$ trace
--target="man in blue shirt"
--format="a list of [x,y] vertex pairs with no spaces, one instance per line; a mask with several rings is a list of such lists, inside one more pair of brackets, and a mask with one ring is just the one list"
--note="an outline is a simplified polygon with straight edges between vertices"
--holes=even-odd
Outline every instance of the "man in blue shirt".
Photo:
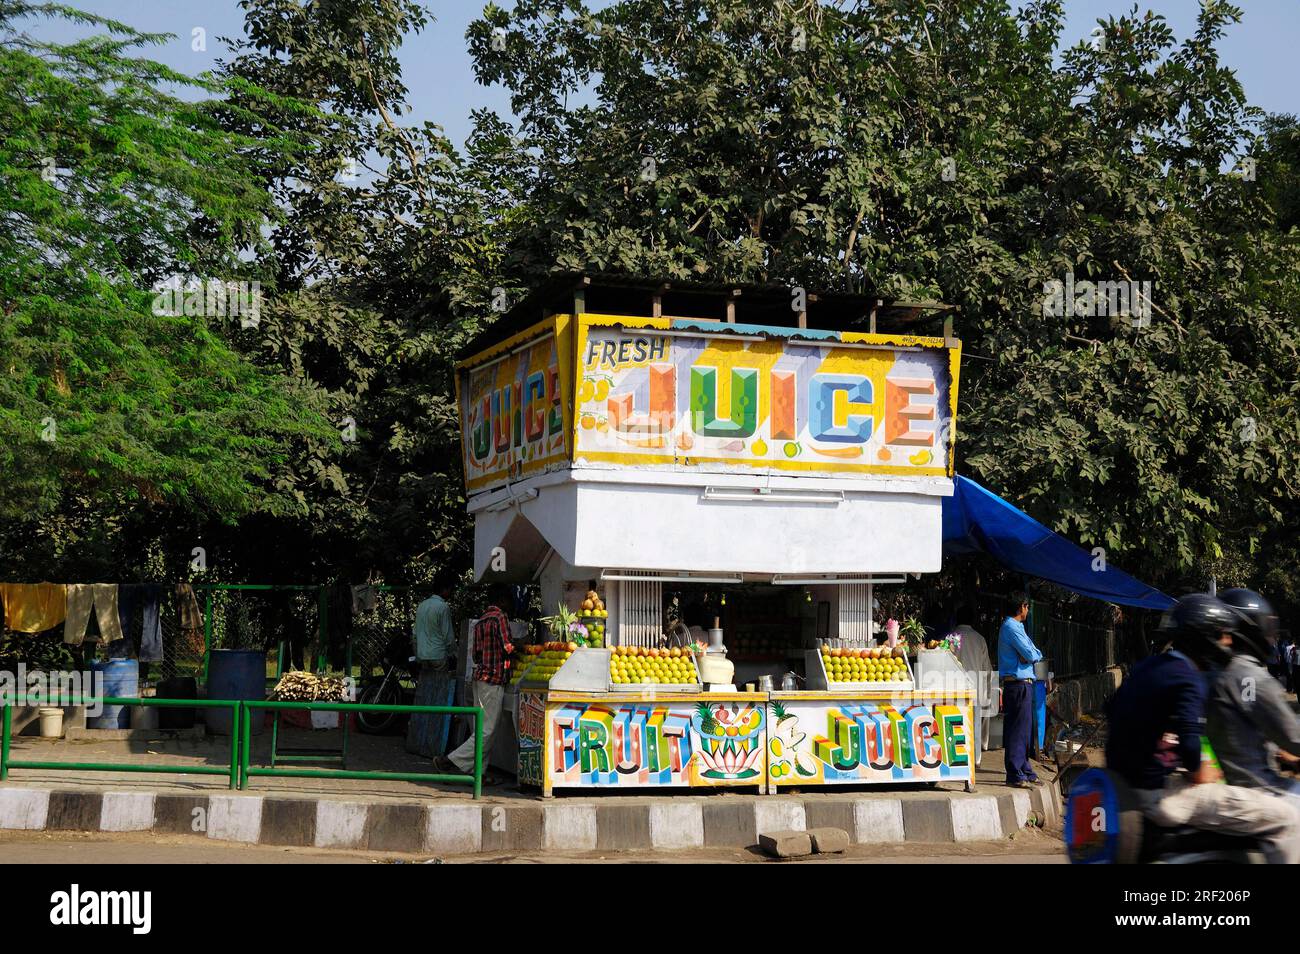
[[1042,659],[1042,654],[1029,638],[1023,624],[1029,614],[1029,597],[1024,591],[1016,591],[1010,595],[1007,606],[1008,615],[1001,625],[998,642],[998,663],[1003,697],[1006,783],[1011,787],[1028,788],[1039,779],[1028,761],[1033,718],[1034,663]]

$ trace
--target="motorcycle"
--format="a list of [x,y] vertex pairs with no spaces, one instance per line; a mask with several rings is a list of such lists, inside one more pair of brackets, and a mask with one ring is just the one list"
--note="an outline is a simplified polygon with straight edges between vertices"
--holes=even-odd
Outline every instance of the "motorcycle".
[[1261,840],[1252,836],[1209,831],[1187,827],[1166,828],[1150,822],[1139,809],[1135,793],[1116,773],[1100,768],[1090,768],[1078,777],[1070,787],[1065,816],[1065,837],[1068,856],[1072,864],[1268,864]]

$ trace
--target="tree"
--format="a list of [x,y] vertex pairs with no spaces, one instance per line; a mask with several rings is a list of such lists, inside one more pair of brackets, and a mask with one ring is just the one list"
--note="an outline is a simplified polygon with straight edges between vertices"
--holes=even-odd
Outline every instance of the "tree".
[[[73,536],[93,527],[100,541],[130,515],[201,511],[215,521],[252,512],[291,513],[298,506],[279,484],[283,468],[300,445],[336,441],[317,394],[297,380],[257,368],[228,343],[233,328],[257,320],[260,232],[277,215],[271,196],[257,186],[262,164],[303,151],[304,142],[270,125],[255,139],[225,131],[219,125],[213,101],[236,88],[209,78],[191,79],[133,53],[164,38],[59,5],[0,0],[0,355],[0,470],[6,477],[0,512],[9,546],[23,537],[26,565],[57,574],[60,549],[70,541],[44,532],[63,521]],[[102,28],[103,34],[70,45],[41,42],[19,28],[26,20],[59,16]],[[269,104],[263,93],[244,83],[236,84],[246,116]],[[199,98],[192,102],[164,90],[178,85]],[[169,279],[183,290],[161,294],[156,286]]]
[[[396,52],[405,34],[423,29],[429,19],[419,4],[402,0],[360,0],[324,5],[285,0],[245,0],[246,28],[222,74],[314,108],[311,113],[287,112],[276,121],[322,144],[310,155],[286,155],[266,169],[262,184],[286,214],[270,236],[273,253],[266,259],[280,291],[257,338],[243,343],[250,361],[306,380],[329,393],[331,418],[349,431],[345,445],[297,460],[296,473],[323,475],[328,486],[305,482],[302,491],[311,521],[276,521],[276,532],[247,523],[225,537],[233,549],[245,530],[271,541],[262,554],[269,572],[282,572],[281,549],[312,560],[302,574],[427,578],[436,567],[467,564],[471,536],[464,504],[452,366],[459,348],[476,332],[497,284],[498,236],[522,201],[508,172],[508,141],[499,123],[487,115],[462,155],[433,124],[409,125]],[[258,134],[234,109],[224,119],[233,133]]]
[[1263,170],[1258,178],[1276,218],[1277,229],[1285,235],[1300,227],[1300,120],[1295,115],[1268,115],[1262,122],[1261,137],[1257,154],[1258,164]]
[[[1280,238],[1266,194],[1241,171],[1260,119],[1214,47],[1240,11],[1223,2],[1204,3],[1195,35],[1179,43],[1161,16],[1137,13],[1098,22],[1097,41],[1062,50],[1063,14],[1057,0],[1026,3],[1018,11],[1002,0],[874,0],[870,3],[753,5],[742,0],[621,0],[595,12],[577,0],[521,0],[511,13],[490,5],[468,31],[478,78],[510,90],[528,203],[504,260],[520,276],[563,267],[852,289],[894,298],[935,297],[961,306],[964,350],[958,466],[1085,546],[1104,548],[1110,561],[1171,588],[1202,584],[1210,572],[1259,580],[1267,539],[1295,566],[1294,504],[1300,497],[1300,470],[1290,448],[1298,437],[1295,248]],[[1124,282],[1152,282],[1150,316],[1050,308],[1052,282]]]

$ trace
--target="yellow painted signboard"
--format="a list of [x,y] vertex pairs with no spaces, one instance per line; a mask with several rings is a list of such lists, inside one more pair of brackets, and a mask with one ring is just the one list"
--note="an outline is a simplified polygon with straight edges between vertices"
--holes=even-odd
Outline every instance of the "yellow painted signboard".
[[554,468],[581,465],[741,473],[770,472],[834,475],[951,476],[960,350],[943,339],[720,324],[695,319],[586,315],[552,317],[462,363],[457,369],[467,490],[475,493]]
[[461,421],[463,460],[467,489],[473,492],[569,463],[570,401],[572,365],[571,324],[566,315],[546,321],[460,364],[457,381]]
[[634,319],[584,315],[578,317],[574,462],[698,467],[737,472],[761,470],[809,473],[950,476],[960,351],[940,339],[781,329],[788,337],[757,333],[741,327],[672,319]]

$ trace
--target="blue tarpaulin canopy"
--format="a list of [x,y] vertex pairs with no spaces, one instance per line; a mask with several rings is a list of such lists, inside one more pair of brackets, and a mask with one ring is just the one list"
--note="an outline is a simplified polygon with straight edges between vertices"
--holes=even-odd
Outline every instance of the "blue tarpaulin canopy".
[[1161,610],[1168,608],[1175,600],[1107,563],[1104,570],[1093,569],[1095,558],[1092,554],[1051,530],[1009,503],[968,478],[958,476],[954,482],[954,495],[943,502],[943,551],[945,556],[982,552],[989,554],[1011,570],[1048,580],[1081,595],[1111,603]]

